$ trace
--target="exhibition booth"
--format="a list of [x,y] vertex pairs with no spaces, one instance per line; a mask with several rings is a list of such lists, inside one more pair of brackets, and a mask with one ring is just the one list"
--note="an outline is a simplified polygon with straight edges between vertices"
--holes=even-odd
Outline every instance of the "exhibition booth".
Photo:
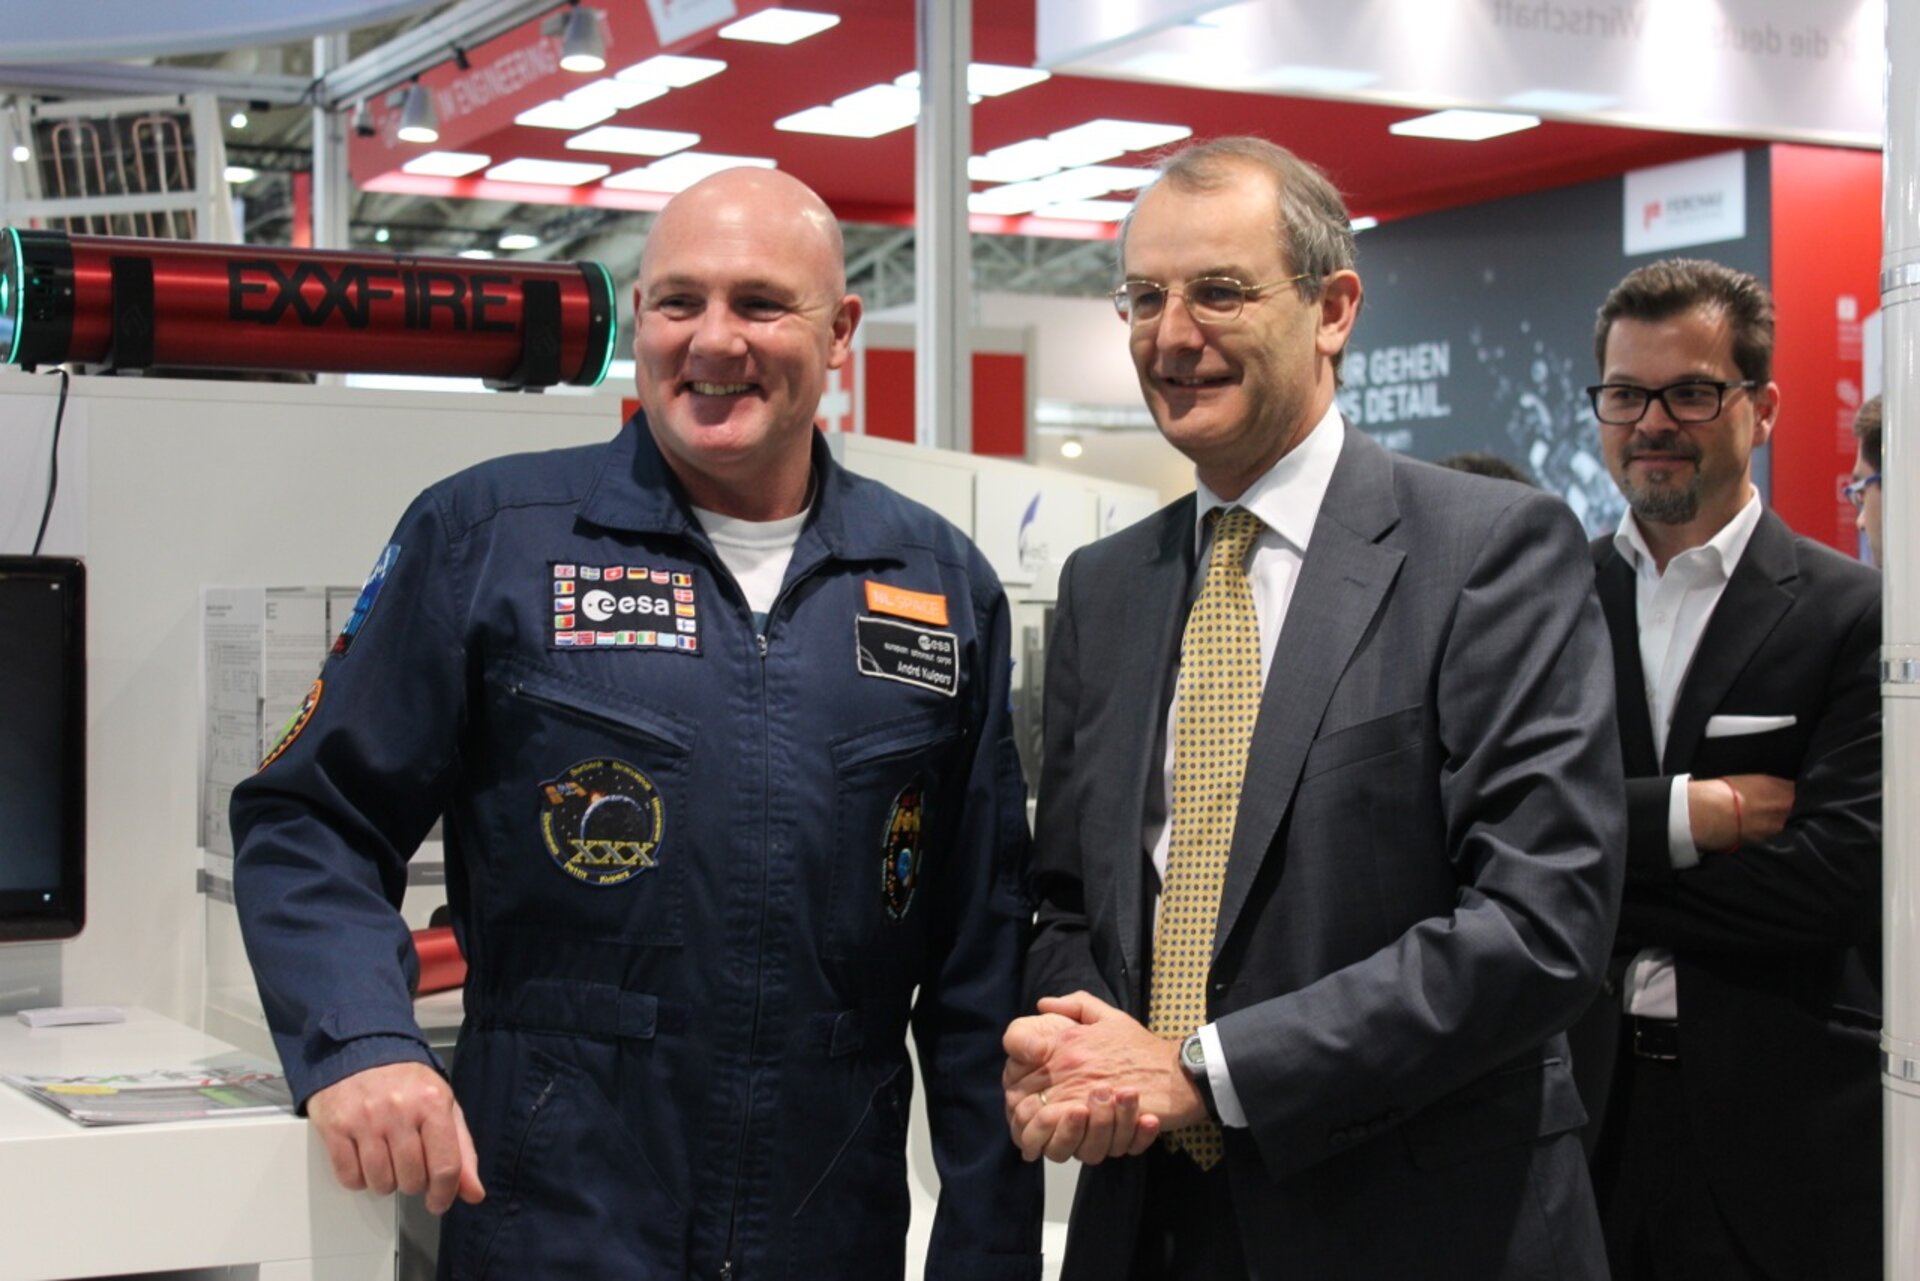
[[[520,114],[564,93],[554,4],[461,0],[401,26],[387,45],[348,57],[347,18],[312,27],[314,141],[291,246],[237,245],[232,207],[193,192],[77,196],[66,212],[37,158],[0,165],[0,588],[30,581],[22,553],[79,561],[80,576],[34,583],[39,668],[0,634],[0,690],[39,719],[0,712],[0,760],[41,762],[84,742],[58,771],[0,776],[0,816],[43,844],[0,853],[0,1075],[273,1070],[274,1053],[235,921],[226,801],[300,703],[397,516],[427,485],[485,458],[608,440],[633,410],[630,279],[642,236],[598,229],[604,259],[451,260],[434,269],[348,232],[354,189],[439,206],[484,199],[642,217],[670,198],[663,179],[428,172],[398,140],[418,85],[437,101],[442,152],[508,149]],[[1107,156],[1109,187],[1020,207],[1029,178],[966,163],[1020,138],[966,134],[968,41],[927,48],[928,28],[979,13],[972,51],[985,59],[1121,92],[1173,111],[1176,91],[1228,96],[1194,132],[1265,132],[1261,102],[1339,104],[1392,119],[1423,105],[1531,111],[1581,140],[1642,135],[1627,157],[1482,178],[1478,196],[1392,210],[1358,241],[1367,299],[1347,357],[1340,409],[1383,445],[1426,459],[1479,450],[1514,461],[1598,535],[1622,514],[1583,386],[1593,378],[1593,308],[1627,270],[1673,253],[1711,257],[1771,282],[1786,426],[1755,460],[1763,500],[1795,529],[1851,555],[1862,551],[1847,495],[1857,407],[1883,392],[1896,422],[1918,396],[1909,302],[1920,293],[1916,182],[1894,148],[1920,153],[1915,113],[1885,132],[1920,73],[1920,20],[1874,4],[1836,4],[1809,18],[1782,0],[1720,0],[1691,72],[1727,90],[1669,101],[1674,69],[1658,33],[1570,29],[1558,4],[1471,6],[1371,0],[1338,28],[1293,3],[1103,5],[1037,0],[1010,23],[998,2],[817,5],[919,43],[886,160],[846,166],[802,130],[773,162],[815,182],[845,223],[915,226],[915,196],[900,204],[901,164],[949,208],[919,218],[918,292],[870,313],[821,405],[819,426],[839,463],[927,505],[976,541],[1012,601],[1015,732],[1032,782],[1048,626],[1061,564],[1076,549],[1137,522],[1192,486],[1191,468],[1153,433],[1110,302],[969,282],[968,233],[1088,244],[1110,264],[1118,218],[1157,142]],[[340,1189],[306,1123],[284,1112],[90,1128],[0,1085],[0,1281],[155,1274],[268,1281],[352,1281],[432,1275],[431,1220]],[[1912,1201],[1920,1138],[1910,988],[1895,968],[1915,956],[1906,825],[1889,782],[1887,839],[1889,1208]],[[0,52],[0,116],[39,144],[64,138],[89,96],[153,116],[159,62],[79,92],[76,46],[50,43],[40,63]],[[774,6],[722,3],[605,5],[602,36],[626,60],[717,57],[719,26]],[[1920,677],[1899,604],[1910,518],[1889,485],[1888,780],[1911,775],[1911,693]],[[918,1275],[939,1184],[918,1099],[907,1171],[915,1205],[908,1275]],[[436,830],[410,865],[404,916],[420,932],[444,920],[446,869]],[[65,252],[90,290],[52,325],[26,286]],[[420,1027],[449,1053],[463,1013],[458,985],[419,997]],[[1048,1166],[1047,1276],[1057,1275],[1074,1171]],[[28,1029],[14,1010],[117,1006],[125,1021]],[[673,128],[647,111],[693,83],[621,104],[581,128]],[[1920,1218],[1890,1212],[1888,1266],[1920,1267]],[[204,180],[225,99],[213,82],[184,125],[201,130]],[[1275,123],[1273,137],[1336,169],[1339,156]],[[141,271],[120,236],[173,237]],[[153,207],[190,229],[111,222]],[[847,172],[838,194],[807,170]],[[557,132],[544,163],[571,162]],[[297,93],[255,76],[256,94]]]

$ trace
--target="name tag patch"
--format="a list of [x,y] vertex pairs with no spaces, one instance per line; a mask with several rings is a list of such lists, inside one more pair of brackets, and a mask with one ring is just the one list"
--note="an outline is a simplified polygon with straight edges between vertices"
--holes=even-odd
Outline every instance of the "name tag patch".
[[686,653],[699,653],[699,618],[692,573],[637,566],[596,566],[557,562],[552,564],[551,596],[552,626],[550,648],[610,647],[671,650]]
[[858,616],[856,620],[856,664],[860,674],[915,685],[952,698],[957,693],[958,661],[957,636],[952,632],[868,616]]

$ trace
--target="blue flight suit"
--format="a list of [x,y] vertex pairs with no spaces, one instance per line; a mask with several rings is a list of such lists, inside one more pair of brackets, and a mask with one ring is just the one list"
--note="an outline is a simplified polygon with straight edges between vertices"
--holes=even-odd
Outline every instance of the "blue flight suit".
[[999,1075],[1029,927],[1024,791],[1009,729],[1009,615],[996,575],[959,531],[921,506],[838,466],[814,436],[815,499],[777,600],[760,623],[714,552],[639,416],[609,444],[493,460],[430,488],[405,514],[299,716],[233,802],[236,902],[269,1021],[297,1098],[382,1062],[434,1062],[414,1019],[407,984],[418,963],[398,912],[408,856],[444,812],[449,904],[470,971],[452,1081],[477,1145],[486,1201],[452,1208],[442,1228],[442,1278],[899,1278],[908,1210],[905,1138],[912,1086],[904,1033],[916,1036],[942,1190],[927,1277],[1037,1279],[1041,1183],[1007,1139]]

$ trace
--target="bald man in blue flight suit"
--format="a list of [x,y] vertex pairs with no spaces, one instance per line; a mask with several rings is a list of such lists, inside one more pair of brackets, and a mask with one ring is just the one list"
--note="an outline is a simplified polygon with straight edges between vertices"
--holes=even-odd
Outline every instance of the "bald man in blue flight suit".
[[[234,802],[237,904],[269,1020],[293,1087],[347,1186],[421,1194],[443,1220],[442,1278],[893,1278],[904,1274],[909,1025],[919,1052],[942,1191],[926,1277],[986,1281],[1038,1278],[1039,1181],[1006,1138],[999,1081],[1001,1029],[1016,1015],[1027,927],[1025,798],[1010,734],[1008,606],[994,573],[964,536],[929,511],[836,466],[812,425],[828,370],[846,362],[861,303],[845,290],[840,233],[818,196],[783,173],[738,168],[676,196],[651,230],[636,291],[636,355],[642,412],[608,445],[495,460],[432,487],[404,515],[302,709]],[[416,962],[398,909],[408,856],[443,812],[454,925],[470,965],[464,1022],[448,1085],[414,1020],[407,985]]]

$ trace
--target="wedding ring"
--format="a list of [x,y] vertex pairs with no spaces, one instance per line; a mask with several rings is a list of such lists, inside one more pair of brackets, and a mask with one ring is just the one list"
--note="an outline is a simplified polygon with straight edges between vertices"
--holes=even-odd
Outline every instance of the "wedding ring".
[[1043,1089],[1038,1092],[1038,1097],[1043,1107],[1048,1106],[1048,1099],[1047,1092]]

